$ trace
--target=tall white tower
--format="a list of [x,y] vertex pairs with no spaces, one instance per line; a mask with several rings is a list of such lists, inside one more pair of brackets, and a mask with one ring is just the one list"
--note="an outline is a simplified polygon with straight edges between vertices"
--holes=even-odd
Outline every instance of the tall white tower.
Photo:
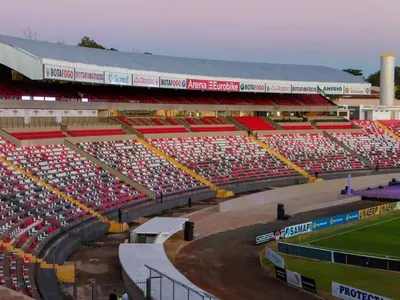
[[394,101],[394,85],[395,77],[394,79],[395,73],[395,53],[382,53],[381,57],[380,82],[380,105],[393,105]]

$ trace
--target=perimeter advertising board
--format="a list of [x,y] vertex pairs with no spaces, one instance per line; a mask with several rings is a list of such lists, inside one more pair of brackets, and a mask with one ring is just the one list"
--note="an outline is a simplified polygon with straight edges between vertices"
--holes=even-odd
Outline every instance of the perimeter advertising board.
[[160,84],[159,82],[160,87],[164,88],[181,89],[186,89],[186,79],[178,78],[172,78],[160,77]]
[[131,74],[123,73],[109,72],[105,72],[105,83],[107,84],[116,85],[131,86],[132,84],[132,76]]
[[240,82],[240,91],[243,92],[265,92],[265,84],[263,83],[258,83],[244,82]]
[[398,209],[398,205],[395,201],[395,203],[391,203],[382,205],[359,210],[359,219],[364,219],[373,216],[389,212],[393,211]]
[[187,89],[194,90],[215,91],[233,92],[237,92],[240,91],[240,82],[232,81],[219,81],[213,80],[191,79],[187,79],[186,81],[187,85]]
[[391,300],[388,298],[384,297],[365,291],[352,287],[335,282],[332,282],[332,295],[340,299],[349,300],[362,300],[366,299],[371,300]]
[[261,234],[256,236],[255,240],[255,244],[257,245],[265,243],[272,241],[275,241],[284,238],[285,229],[280,229],[282,230],[278,230],[266,233]]
[[159,87],[159,77],[151,76],[145,76],[133,75],[132,84],[133,86],[148,87]]
[[290,237],[295,236],[309,232],[313,231],[312,230],[312,222],[306,222],[308,223],[304,223],[291,226],[285,228],[285,238],[289,238]]
[[322,86],[318,86],[318,87],[324,94],[329,95],[343,95],[344,93],[344,87],[342,86],[324,85]]
[[74,68],[49,65],[44,65],[44,78],[46,79],[61,80],[70,81],[74,81],[75,79]]
[[344,89],[344,94],[347,95],[370,95],[371,93],[371,88],[366,86],[345,86]]
[[337,225],[344,224],[350,222],[355,221],[359,219],[359,211],[355,211],[350,213],[338,215],[336,216],[324,218],[319,219],[312,222],[313,224],[312,226],[313,230],[317,230],[326,228]]
[[291,93],[291,85],[287,84],[268,84],[267,82],[266,87],[266,92],[269,93]]
[[80,82],[92,83],[96,83],[103,84],[104,82],[104,72],[91,70],[83,69],[75,69],[75,81]]
[[300,84],[302,85],[295,84],[297,85],[292,85],[292,93],[297,94],[317,94],[318,90],[316,85]]
[[272,250],[269,248],[267,247],[265,248],[266,252],[266,258],[276,266],[282,268],[286,267],[285,266],[285,262],[283,258]]

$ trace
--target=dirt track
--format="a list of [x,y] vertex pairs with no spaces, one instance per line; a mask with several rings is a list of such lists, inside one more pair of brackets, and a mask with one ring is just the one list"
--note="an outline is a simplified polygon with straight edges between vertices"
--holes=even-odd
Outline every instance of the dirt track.
[[254,237],[258,234],[291,225],[323,217],[330,216],[381,204],[373,201],[361,201],[354,203],[298,214],[289,221],[278,221],[266,224],[258,224],[216,234],[194,241],[179,251],[175,258],[175,265],[179,271],[195,284],[221,299],[228,300],[240,300],[294,299],[298,300],[307,299],[316,299],[311,295],[303,292],[289,286],[267,275],[260,265],[259,254],[264,246],[254,246]]

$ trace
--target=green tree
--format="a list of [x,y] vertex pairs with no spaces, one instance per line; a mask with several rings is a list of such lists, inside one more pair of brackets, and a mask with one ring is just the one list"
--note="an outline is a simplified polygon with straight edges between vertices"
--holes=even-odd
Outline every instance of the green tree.
[[343,71],[351,74],[355,76],[363,76],[363,71],[358,69],[355,69],[349,68],[347,69],[343,69]]
[[99,44],[89,37],[85,36],[81,39],[81,40],[78,46],[83,47],[92,48],[101,49],[105,49],[105,47]]

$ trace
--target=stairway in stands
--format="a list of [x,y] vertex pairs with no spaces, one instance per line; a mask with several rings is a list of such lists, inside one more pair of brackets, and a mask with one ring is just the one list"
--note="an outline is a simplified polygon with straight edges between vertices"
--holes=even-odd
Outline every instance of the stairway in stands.
[[267,145],[263,142],[253,136],[250,136],[250,139],[268,152],[275,157],[299,173],[306,178],[307,178],[309,183],[322,181],[324,180],[320,178],[316,178],[311,175],[306,171],[285,157],[280,153],[276,151],[272,148]]
[[168,161],[170,163],[184,172],[190,175],[195,178],[200,182],[207,186],[212,190],[217,192],[217,198],[226,198],[234,196],[233,192],[222,189],[218,187],[214,184],[212,183],[208,180],[196,173],[166,154],[152,145],[148,142],[141,138],[137,137],[136,141],[142,144],[142,145],[154,153],[162,157]]

